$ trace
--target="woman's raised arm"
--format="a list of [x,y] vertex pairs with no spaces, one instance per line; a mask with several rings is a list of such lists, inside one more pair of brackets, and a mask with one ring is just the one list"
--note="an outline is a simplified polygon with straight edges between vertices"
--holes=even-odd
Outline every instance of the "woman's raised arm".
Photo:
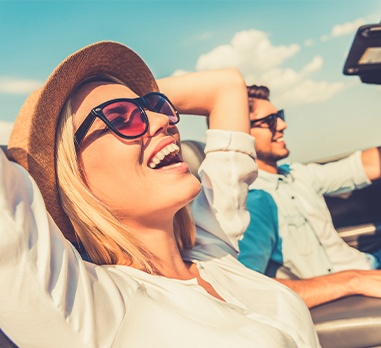
[[170,98],[180,113],[202,115],[209,117],[209,128],[249,133],[248,101],[245,81],[239,71],[234,68],[206,71],[193,73],[161,79],[157,81],[160,89],[164,93]]

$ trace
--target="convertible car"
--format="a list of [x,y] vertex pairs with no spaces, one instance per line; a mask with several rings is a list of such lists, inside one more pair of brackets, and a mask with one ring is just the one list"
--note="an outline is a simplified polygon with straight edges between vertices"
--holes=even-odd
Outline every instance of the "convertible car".
[[[381,299],[358,296],[349,296],[344,298],[312,308],[311,313],[321,344],[323,348],[342,348],[381,347]],[[364,189],[355,191],[349,196],[326,197],[326,201],[329,208],[336,228],[343,239],[350,245],[361,250],[370,252],[381,247],[381,180]],[[204,156],[204,143],[186,139],[182,144],[183,155],[190,166],[193,173],[197,176],[197,170]],[[282,278],[297,278],[286,269],[280,266],[275,277]]]
[[[321,342],[322,347],[381,347],[381,299],[370,298],[359,296],[350,296],[312,309],[311,313]],[[381,180],[377,180],[369,187],[352,193],[349,197],[327,197],[326,201],[331,213],[335,225],[342,238],[350,245],[368,253],[381,247]],[[345,75],[357,75],[363,83],[381,85],[381,24],[362,25],[357,31],[343,69]]]
[[[338,348],[381,347],[381,299],[370,298],[361,296],[350,296],[311,309],[311,314],[317,330],[322,347],[327,348],[331,347]],[[350,245],[363,251],[371,251],[381,247],[381,180],[362,190],[353,192],[350,196],[336,197],[327,197],[326,201],[330,210],[335,226],[343,239]],[[344,75],[358,75],[363,83],[381,84],[381,24],[360,26],[356,34],[344,67]],[[204,144],[200,142],[186,139],[182,144],[183,156],[190,166],[192,172],[198,177],[197,170],[204,156]],[[0,330],[0,348],[12,348],[16,347]],[[284,277],[291,276],[281,268],[277,276]],[[1,146],[5,152],[7,146]]]
[[[311,314],[323,348],[338,348],[381,347],[381,299],[358,296],[349,296],[311,309]],[[339,234],[350,245],[366,253],[381,248],[381,179],[363,190],[355,191],[349,196],[326,197],[326,201],[331,213],[334,224]],[[381,84],[381,24],[362,25],[358,30],[353,41],[351,48],[345,63],[343,73],[347,75],[357,75],[363,83],[376,84]],[[184,157],[191,166],[191,170],[197,177],[197,170],[203,158],[204,143],[188,140],[183,142],[182,146]],[[293,277],[286,269],[279,269],[276,276],[280,278]]]

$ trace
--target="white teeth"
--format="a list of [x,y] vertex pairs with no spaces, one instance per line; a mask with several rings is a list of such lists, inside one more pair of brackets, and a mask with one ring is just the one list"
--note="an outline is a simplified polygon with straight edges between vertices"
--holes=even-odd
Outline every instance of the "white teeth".
[[177,150],[178,150],[178,149],[177,145],[173,144],[169,145],[168,148],[169,148],[171,152],[173,152]]
[[160,151],[159,154],[158,152],[156,156],[160,158],[160,160],[164,159],[164,158],[166,154],[164,152]]
[[175,144],[169,144],[155,155],[150,161],[148,165],[149,165],[150,168],[155,168],[165,157],[166,156],[170,154],[177,154],[179,151],[179,147]]

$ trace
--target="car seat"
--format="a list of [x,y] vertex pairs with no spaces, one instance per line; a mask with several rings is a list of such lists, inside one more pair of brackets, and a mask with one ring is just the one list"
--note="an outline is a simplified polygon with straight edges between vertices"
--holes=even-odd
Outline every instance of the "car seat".
[[181,142],[182,155],[183,159],[189,166],[192,174],[196,176],[200,181],[200,178],[198,174],[198,170],[200,165],[205,157],[204,148],[205,150],[205,143],[199,141],[191,140],[185,140]]
[[[320,342],[323,348],[334,348],[381,347],[381,299],[359,296],[351,296],[321,305],[311,309],[311,315],[319,337]],[[182,152],[184,161],[187,162],[191,171],[199,180],[198,169],[205,156],[204,152],[205,144],[199,141],[189,140],[182,141]],[[299,279],[289,269],[280,265],[274,266],[275,278],[292,279]]]

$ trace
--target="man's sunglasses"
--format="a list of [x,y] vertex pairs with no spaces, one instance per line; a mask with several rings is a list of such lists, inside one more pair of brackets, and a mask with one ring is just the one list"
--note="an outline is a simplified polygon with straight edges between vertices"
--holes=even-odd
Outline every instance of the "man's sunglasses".
[[169,124],[172,125],[179,123],[179,114],[171,102],[164,94],[157,92],[151,92],[141,97],[133,99],[122,98],[110,100],[92,109],[75,133],[74,138],[77,147],[85,136],[93,123],[98,116],[113,132],[122,138],[127,139],[134,139],[142,136],[147,132],[149,125],[148,117],[145,111],[147,109],[152,112],[164,114],[169,118]]
[[274,113],[262,118],[250,121],[251,128],[258,127],[262,127],[260,126],[267,123],[268,127],[272,133],[276,133],[277,123],[277,119],[279,118],[284,121],[285,119],[284,110],[280,110],[276,113]]

